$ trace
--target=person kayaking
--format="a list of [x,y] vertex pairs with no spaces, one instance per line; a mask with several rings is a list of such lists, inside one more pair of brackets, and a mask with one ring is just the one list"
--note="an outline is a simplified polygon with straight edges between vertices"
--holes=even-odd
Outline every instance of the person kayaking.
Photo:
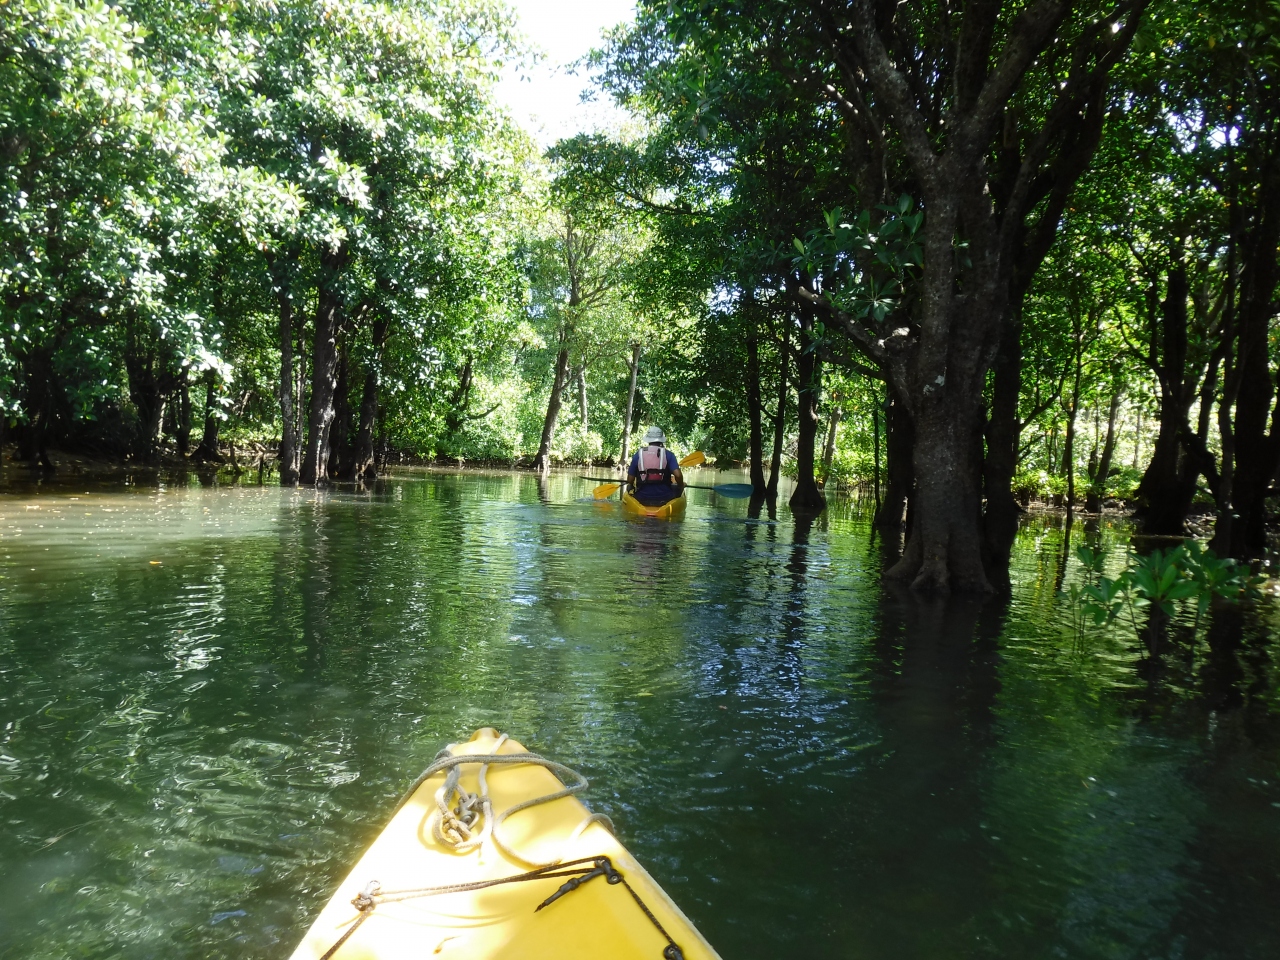
[[684,481],[683,474],[674,453],[667,449],[665,433],[661,428],[652,425],[642,439],[644,444],[632,458],[628,471],[628,487],[634,499],[647,506],[657,506],[679,497],[683,491]]

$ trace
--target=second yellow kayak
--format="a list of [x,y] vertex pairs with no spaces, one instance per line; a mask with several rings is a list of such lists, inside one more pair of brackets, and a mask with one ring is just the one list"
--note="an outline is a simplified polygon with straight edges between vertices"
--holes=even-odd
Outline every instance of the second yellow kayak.
[[565,767],[527,752],[519,743],[484,727],[466,743],[452,745],[442,752],[322,911],[293,955],[293,960],[405,960],[424,957],[445,960],[718,960],[718,956],[664,891],[613,835],[601,817],[594,816],[573,796],[586,782]]
[[633,516],[672,520],[682,519],[684,515],[686,506],[686,497],[682,494],[678,497],[664,504],[656,506],[649,506],[642,503],[624,489],[622,493],[622,505],[625,512]]

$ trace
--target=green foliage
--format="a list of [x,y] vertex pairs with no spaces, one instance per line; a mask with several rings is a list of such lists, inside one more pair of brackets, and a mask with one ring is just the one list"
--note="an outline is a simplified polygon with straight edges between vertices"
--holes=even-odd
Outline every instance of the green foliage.
[[823,213],[825,228],[810,231],[803,241],[796,237],[793,242],[799,255],[793,259],[793,264],[818,281],[837,306],[859,320],[869,320],[878,325],[903,304],[907,285],[923,264],[923,248],[919,234],[924,218],[924,211],[916,209],[912,197],[903,194],[894,205],[878,205],[872,210],[862,210],[849,222],[845,222],[845,211],[839,207]]
[[1167,550],[1156,549],[1145,555],[1131,555],[1126,566],[1113,578],[1103,574],[1108,559],[1105,552],[1081,544],[1075,553],[1082,567],[1082,582],[1071,586],[1068,591],[1078,633],[1086,621],[1096,627],[1109,627],[1126,612],[1135,633],[1143,632],[1137,621],[1139,613],[1153,613],[1160,623],[1193,609],[1197,625],[1215,597],[1231,602],[1258,597],[1261,578],[1229,558],[1220,558],[1196,541],[1188,541]]

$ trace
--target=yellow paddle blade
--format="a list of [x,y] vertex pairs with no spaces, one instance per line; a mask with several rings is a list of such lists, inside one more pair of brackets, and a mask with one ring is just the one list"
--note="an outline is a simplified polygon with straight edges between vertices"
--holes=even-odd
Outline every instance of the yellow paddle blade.
[[706,463],[706,456],[700,451],[693,451],[678,462],[681,468],[700,465]]
[[622,485],[621,483],[607,483],[596,487],[593,491],[593,497],[598,500],[607,499],[613,495]]

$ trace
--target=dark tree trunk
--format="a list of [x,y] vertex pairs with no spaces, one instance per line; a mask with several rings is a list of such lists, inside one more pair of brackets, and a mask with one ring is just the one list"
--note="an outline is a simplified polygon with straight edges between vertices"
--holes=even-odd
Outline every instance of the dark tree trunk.
[[562,403],[562,395],[568,380],[569,366],[569,350],[567,332],[562,332],[560,349],[557,354],[551,391],[537,455],[534,462],[534,469],[544,475],[550,471],[550,453],[556,424]]
[[349,471],[342,477],[346,481],[370,481],[377,478],[377,471],[374,458],[374,438],[373,434],[378,411],[379,383],[379,373],[373,365],[366,371],[361,403],[358,427]]
[[134,328],[129,333],[125,356],[125,364],[130,400],[136,412],[138,421],[133,446],[133,455],[140,463],[151,463],[155,461],[162,430],[165,408],[166,380],[163,358],[158,355],[149,330],[143,333]]
[[190,444],[191,420],[192,409],[189,385],[189,369],[185,366],[181,372],[179,382],[177,412],[174,434],[176,451],[179,456],[185,457],[189,454]]
[[753,490],[753,497],[764,498],[766,490],[764,470],[763,423],[763,410],[758,335],[753,328],[746,342],[747,364],[745,387],[749,421],[749,450],[750,480]]
[[982,426],[976,390],[967,403],[925,405],[914,419],[915,439],[913,458],[915,481],[911,526],[902,558],[888,573],[889,578],[910,580],[915,589],[940,592],[955,590],[984,593],[992,589],[984,573],[980,521],[980,464],[976,461],[974,440]]
[[1074,509],[1075,499],[1075,442],[1081,387],[1084,342],[1081,330],[1077,324],[1072,391],[1067,412],[1068,417],[1063,452],[1063,468],[1067,479],[1066,506],[1069,518]]
[[1223,394],[1218,405],[1217,416],[1221,454],[1221,465],[1217,501],[1217,513],[1211,547],[1222,556],[1234,556],[1236,551],[1236,535],[1234,530],[1235,514],[1234,473],[1237,454],[1232,416],[1240,386],[1238,373],[1234,368],[1234,358],[1229,355],[1226,362]]
[[[150,370],[130,369],[130,393],[138,418],[138,423],[133,452],[136,459],[143,463],[153,463],[157,455],[165,407],[164,396]],[[134,366],[127,363],[126,367]]]
[[25,370],[24,410],[28,419],[19,433],[18,450],[18,459],[51,471],[53,465],[48,453],[48,445],[56,416],[56,403],[55,392],[58,388],[53,363],[53,347],[46,349],[37,349],[28,354],[23,365]]
[[887,404],[885,414],[886,483],[883,503],[874,521],[876,526],[887,529],[901,530],[914,488],[914,475],[912,457],[915,444],[914,429],[910,413],[902,399],[896,395],[890,385],[887,390]]
[[1162,413],[1161,420],[1151,459],[1140,483],[1137,496],[1139,507],[1135,514],[1143,532],[1149,535],[1180,536],[1184,533],[1185,520],[1195,493],[1195,476],[1189,484],[1184,477],[1181,454],[1181,433],[1184,428],[1175,417]]
[[872,406],[873,436],[873,489],[875,510],[873,516],[873,526],[878,518],[882,508],[881,485],[881,416],[884,405],[879,398],[877,389]]
[[320,256],[321,274],[315,318],[312,355],[311,396],[308,423],[308,435],[300,471],[300,482],[309,485],[322,484],[327,481],[330,455],[330,435],[335,412],[338,366],[338,339],[341,332],[342,303],[337,283],[349,257],[345,243],[337,253],[327,250]]
[[621,470],[625,473],[628,467],[630,450],[630,437],[634,412],[634,404],[638,373],[638,367],[641,354],[641,345],[633,342],[630,366],[630,376],[627,402],[622,434],[621,449],[619,464]]
[[[921,339],[913,362],[896,365],[895,376],[912,409],[915,430],[913,519],[901,559],[887,573],[890,578],[910,581],[913,589],[928,592],[989,592],[993,589],[984,569],[980,439],[985,422],[983,396],[987,373],[998,343],[1008,286],[999,273],[997,245],[976,243],[966,293],[957,293],[950,270],[939,269],[924,283],[920,315]],[[925,260],[953,262],[952,244],[956,229],[962,225],[981,238],[985,221],[980,216],[962,217],[956,207],[949,218],[945,201],[941,210],[931,211],[926,225]],[[968,201],[979,210],[987,207],[975,197]]]
[[799,309],[800,329],[796,392],[798,416],[796,462],[797,471],[796,486],[788,505],[794,513],[815,514],[825,509],[826,501],[816,482],[815,471],[815,448],[820,419],[817,409],[820,400],[821,384],[821,361],[811,337],[813,318],[812,310],[806,304]]
[[1187,302],[1189,287],[1186,268],[1178,251],[1168,275],[1166,298],[1157,308],[1155,288],[1149,288],[1147,310],[1151,344],[1148,360],[1160,379],[1160,425],[1151,459],[1137,490],[1138,508],[1134,515],[1146,535],[1183,535],[1187,515],[1195,492],[1196,474],[1186,469],[1182,458],[1183,434],[1189,432],[1187,414],[1194,395],[1193,386],[1188,384],[1187,356],[1188,350],[1188,319]]
[[379,412],[380,373],[383,351],[390,323],[380,314],[374,323],[373,334],[374,356],[366,372],[351,471],[344,479],[353,481],[360,480],[370,481],[377,478],[377,467],[374,454],[374,432]]
[[305,322],[295,322],[296,337],[294,354],[296,363],[293,411],[294,415],[294,432],[295,448],[294,465],[300,475],[303,438],[307,410],[308,408],[306,390],[308,380],[308,356],[306,350]]
[[1247,238],[1237,314],[1238,333],[1237,344],[1238,390],[1233,428],[1235,460],[1231,495],[1232,517],[1229,537],[1223,537],[1228,555],[1240,560],[1260,558],[1266,549],[1266,499],[1280,465],[1280,403],[1276,403],[1275,380],[1271,370],[1269,342],[1271,320],[1276,313],[1275,296],[1280,267],[1277,261],[1277,247],[1280,242],[1280,156],[1268,157],[1267,174],[1255,226]]
[[348,350],[342,347],[339,352],[338,373],[334,401],[334,415],[330,431],[330,453],[327,474],[330,478],[344,479],[354,471],[352,440],[353,413],[350,401],[350,360]]
[[222,458],[218,450],[218,437],[221,420],[218,414],[216,377],[214,371],[210,370],[205,373],[204,381],[206,389],[202,438],[191,459],[196,461],[221,462]]
[[771,504],[776,503],[780,481],[782,455],[785,436],[785,413],[788,395],[788,379],[790,358],[789,327],[784,327],[783,336],[779,350],[779,378],[773,429],[773,442],[770,466],[770,473],[766,489],[766,499]]
[[1086,510],[1091,513],[1101,513],[1116,443],[1116,426],[1123,390],[1116,385],[1113,390],[1109,406],[1106,434],[1101,454],[1092,477],[1086,501]]
[[456,435],[466,421],[474,375],[474,358],[468,354],[458,373],[458,382],[450,396],[448,411],[445,418],[445,438],[451,438]]

